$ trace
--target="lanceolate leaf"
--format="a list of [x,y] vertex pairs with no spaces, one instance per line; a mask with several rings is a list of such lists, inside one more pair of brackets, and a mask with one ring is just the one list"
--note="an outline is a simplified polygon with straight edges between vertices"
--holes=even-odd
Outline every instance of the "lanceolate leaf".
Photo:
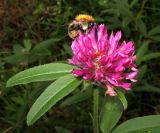
[[152,39],[152,40],[160,42],[160,35],[156,35],[149,38]]
[[105,101],[104,105],[101,106],[103,106],[102,111],[100,117],[100,127],[103,133],[110,133],[110,132],[116,124],[120,118],[122,114],[123,110],[123,109],[122,105],[117,97],[113,97],[107,96],[106,98],[105,96]]
[[57,42],[61,40],[62,39],[58,39],[53,38],[46,40],[39,43],[33,48],[31,52],[34,53],[41,52],[42,51],[51,45],[55,45],[56,43],[54,42]]
[[160,34],[160,26],[158,26],[149,31],[148,36],[152,36],[158,34]]
[[75,94],[67,99],[59,106],[64,107],[71,105],[76,104],[90,98],[92,96],[90,92],[89,93],[87,89],[86,91],[80,92],[80,91]]
[[31,125],[37,120],[45,113],[55,104],[64,97],[74,90],[81,82],[81,81],[73,76],[74,75],[68,74],[70,75],[65,75],[65,76],[60,78],[51,84],[39,97],[33,105],[30,110],[27,116],[27,124],[30,125]]
[[148,49],[148,47],[149,41],[145,41],[141,46],[139,49],[137,53],[137,57],[136,62],[138,64],[140,64],[142,60],[142,58]]
[[160,94],[160,88],[157,87],[146,83],[147,84],[145,84],[142,86],[138,86],[133,89],[133,91],[143,92],[147,92],[156,93]]
[[31,68],[23,71],[10,78],[7,83],[7,87],[9,87],[20,84],[24,84],[37,81],[44,81],[56,79],[60,77],[70,73],[72,71],[73,67],[73,66],[67,64],[59,63],[49,63],[51,64],[42,65]]
[[[112,133],[159,133],[160,131],[160,115],[151,115],[149,116],[139,117],[126,121],[117,127]],[[154,132],[155,131],[157,132]]]
[[152,53],[145,55],[142,59],[142,61],[146,61],[157,58],[160,58],[160,52],[154,52],[156,53]]
[[137,80],[141,82],[142,78],[143,80],[144,75],[147,71],[147,65],[142,65],[144,66],[139,67],[138,72],[138,76]]
[[145,35],[147,31],[145,23],[141,20],[140,19],[138,24],[140,32],[144,35]]
[[117,95],[123,106],[124,110],[126,110],[128,105],[128,103],[126,99],[124,94],[122,93],[124,92],[119,91],[121,90],[116,89]]

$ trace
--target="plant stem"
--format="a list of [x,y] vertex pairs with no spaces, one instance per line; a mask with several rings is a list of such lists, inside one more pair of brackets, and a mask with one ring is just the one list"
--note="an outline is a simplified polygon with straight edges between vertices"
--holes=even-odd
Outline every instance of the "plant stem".
[[99,128],[98,123],[99,119],[98,118],[98,114],[99,100],[99,91],[96,87],[96,89],[94,89],[93,96],[93,129],[94,133],[99,133],[99,131],[98,126]]

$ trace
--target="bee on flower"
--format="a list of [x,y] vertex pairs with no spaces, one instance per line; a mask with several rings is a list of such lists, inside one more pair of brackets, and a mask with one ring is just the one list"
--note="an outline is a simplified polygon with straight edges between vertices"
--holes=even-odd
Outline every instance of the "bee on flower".
[[100,24],[99,26],[94,25],[90,30],[90,31],[85,34],[83,32],[79,32],[78,36],[73,40],[71,47],[73,52],[73,56],[72,59],[69,59],[69,63],[77,66],[79,68],[73,69],[72,73],[77,77],[82,77],[86,80],[90,80],[96,82],[101,83],[106,86],[106,90],[105,94],[109,94],[111,96],[115,96],[116,92],[114,91],[114,87],[120,87],[126,90],[130,90],[131,88],[131,82],[136,82],[136,78],[138,71],[135,64],[136,57],[134,44],[132,41],[126,42],[125,40],[120,44],[120,40],[122,35],[121,31],[119,31],[114,35],[113,31],[110,36],[108,35],[107,30],[104,24]]
[[75,18],[75,20],[74,20],[69,24],[68,29],[68,34],[71,39],[76,39],[74,38],[78,37],[78,36],[81,31],[84,35],[85,34],[89,33],[91,29],[92,29],[95,24],[94,19],[92,16],[84,14],[79,14],[81,15],[77,15]]

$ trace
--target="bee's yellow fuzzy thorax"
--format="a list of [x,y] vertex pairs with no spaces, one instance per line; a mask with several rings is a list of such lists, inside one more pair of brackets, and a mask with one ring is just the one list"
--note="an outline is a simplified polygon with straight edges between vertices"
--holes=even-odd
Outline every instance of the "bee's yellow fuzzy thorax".
[[94,20],[95,19],[91,16],[86,14],[80,14],[76,16],[75,19],[77,21],[83,21],[84,20],[88,22],[93,22]]

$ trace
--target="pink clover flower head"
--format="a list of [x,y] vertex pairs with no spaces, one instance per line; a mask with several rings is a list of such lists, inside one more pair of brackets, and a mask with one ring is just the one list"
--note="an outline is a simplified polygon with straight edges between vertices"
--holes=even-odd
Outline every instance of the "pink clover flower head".
[[78,67],[77,69],[73,69],[72,73],[77,77],[78,77],[82,76],[84,80],[90,80],[96,82],[101,83],[106,86],[107,90],[106,90],[105,94],[109,94],[110,96],[114,96],[117,94],[116,93],[113,88],[116,87],[120,87],[126,90],[130,90],[131,86],[131,82],[136,82],[135,78],[138,72],[138,71],[135,64],[134,63],[136,59],[134,43],[132,41],[126,42],[125,40],[120,44],[119,42],[121,38],[122,34],[120,30],[114,35],[113,31],[109,37],[107,31],[107,30],[104,25],[105,24],[102,24],[98,26],[94,26],[91,31],[87,34],[85,35],[81,33],[80,34],[75,40],[73,40],[71,47],[73,52],[73,56],[71,60],[70,58],[68,63],[76,65]]

